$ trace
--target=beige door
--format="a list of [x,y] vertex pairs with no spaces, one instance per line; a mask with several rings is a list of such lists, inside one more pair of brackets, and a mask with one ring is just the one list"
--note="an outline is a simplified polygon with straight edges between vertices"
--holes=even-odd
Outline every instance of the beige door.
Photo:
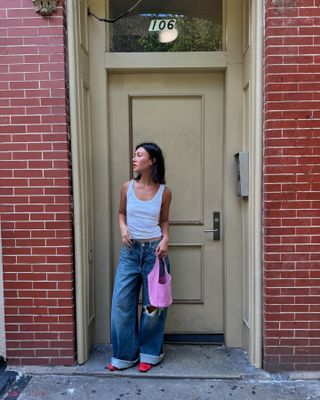
[[212,233],[205,233],[204,230],[213,228],[213,212],[221,212],[221,231],[223,227],[222,204],[224,89],[224,76],[223,72],[207,73],[174,73],[154,74],[110,74],[108,82],[111,161],[113,249],[113,264],[116,268],[120,245],[120,240],[117,222],[117,214],[121,184],[131,177],[131,159],[134,147],[138,142],[153,140],[161,146],[165,155],[167,184],[173,192],[173,199],[170,217],[170,245],[169,254],[173,279],[174,303],[169,309],[166,333],[202,333],[206,334],[223,332],[223,283],[222,240],[214,242]]

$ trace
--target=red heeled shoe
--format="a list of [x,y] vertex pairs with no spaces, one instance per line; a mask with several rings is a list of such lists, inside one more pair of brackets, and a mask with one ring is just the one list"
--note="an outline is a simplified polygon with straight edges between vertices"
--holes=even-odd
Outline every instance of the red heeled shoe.
[[111,372],[117,371],[120,369],[114,366],[110,363],[111,364],[108,364],[105,368],[109,370]]
[[152,364],[140,362],[139,365],[139,367],[138,368],[140,372],[148,372],[153,366]]

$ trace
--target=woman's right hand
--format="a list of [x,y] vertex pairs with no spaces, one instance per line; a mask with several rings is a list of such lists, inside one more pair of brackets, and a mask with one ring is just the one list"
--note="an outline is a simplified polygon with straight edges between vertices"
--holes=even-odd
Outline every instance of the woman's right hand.
[[123,227],[121,230],[121,237],[122,243],[124,246],[131,247],[133,244],[133,242],[130,235],[129,231],[127,227]]

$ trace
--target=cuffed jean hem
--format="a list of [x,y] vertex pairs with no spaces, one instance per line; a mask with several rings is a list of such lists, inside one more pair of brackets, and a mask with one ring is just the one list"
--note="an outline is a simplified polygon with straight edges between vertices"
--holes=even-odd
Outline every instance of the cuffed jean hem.
[[163,353],[158,356],[156,356],[148,354],[140,353],[140,362],[155,365],[161,362],[164,356],[164,353]]
[[133,361],[128,361],[119,359],[112,357],[111,360],[111,364],[115,367],[119,369],[126,369],[132,367],[138,363],[139,359],[139,358]]

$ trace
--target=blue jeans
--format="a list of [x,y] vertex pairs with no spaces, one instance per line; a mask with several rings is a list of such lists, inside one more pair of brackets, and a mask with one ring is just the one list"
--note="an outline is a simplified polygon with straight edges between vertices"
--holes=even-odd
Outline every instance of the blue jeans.
[[[128,368],[136,364],[138,361],[155,365],[161,361],[164,355],[163,350],[163,338],[167,309],[157,309],[150,314],[147,309],[150,304],[148,292],[147,276],[152,269],[156,258],[155,252],[160,240],[143,243],[138,241],[134,241],[132,247],[122,247],[116,274],[112,301],[111,322],[111,329],[113,356],[111,360],[111,364],[120,369]],[[142,286],[142,309],[139,327],[138,314],[138,303],[141,284]],[[169,260],[166,256],[166,263],[168,270],[170,269]],[[164,264],[160,262],[160,275]]]

